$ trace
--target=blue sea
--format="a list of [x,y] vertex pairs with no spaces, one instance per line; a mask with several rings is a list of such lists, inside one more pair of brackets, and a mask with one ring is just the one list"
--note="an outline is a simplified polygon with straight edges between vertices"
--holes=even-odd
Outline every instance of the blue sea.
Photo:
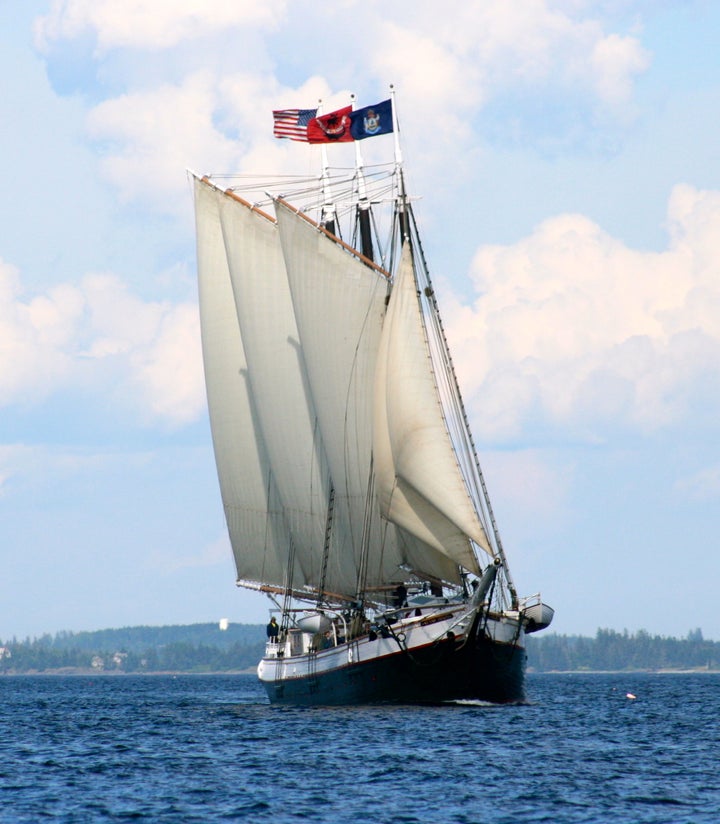
[[394,706],[307,709],[270,706],[254,676],[24,676],[0,678],[0,822],[87,822],[134,821],[186,823],[220,821],[397,824],[490,824],[604,822],[671,823],[720,822],[720,677],[712,674],[551,674],[528,676],[528,704],[513,706],[465,704],[430,707]]

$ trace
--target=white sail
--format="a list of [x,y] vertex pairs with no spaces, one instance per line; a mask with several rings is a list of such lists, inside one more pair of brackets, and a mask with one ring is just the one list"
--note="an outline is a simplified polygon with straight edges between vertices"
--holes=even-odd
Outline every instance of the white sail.
[[[311,390],[336,494],[335,505],[339,520],[334,526],[338,542],[338,551],[330,560],[334,576],[341,577],[350,570],[356,581],[361,559],[371,461],[371,405],[372,379],[388,284],[383,274],[368,267],[328,238],[313,225],[279,201],[276,210],[287,274]],[[396,573],[402,558],[397,556],[388,563]]]
[[303,574],[301,583],[320,584],[330,488],[323,448],[307,386],[302,350],[299,339],[275,221],[233,195],[214,191],[219,210],[239,324],[248,365],[247,372],[254,406],[288,527],[294,544],[295,559]]
[[336,487],[351,500],[361,500],[363,509],[368,485],[372,443],[371,396],[376,354],[385,309],[388,281],[380,271],[371,269],[282,202],[276,202],[276,210],[282,246],[295,313],[305,355],[309,379]]
[[419,303],[410,248],[406,242],[394,285],[385,323],[375,385],[375,467],[378,497],[383,515],[445,554],[466,569],[477,573],[478,567],[470,539],[490,553],[487,537],[471,500],[457,461],[444,419],[436,386]]
[[[247,365],[235,308],[216,196],[211,186],[195,179],[195,199],[199,292],[203,355],[210,418],[219,482],[238,578],[264,583],[285,581],[290,540],[251,399],[247,377]],[[295,577],[302,577],[298,569]]]
[[337,543],[329,559],[328,580],[344,581],[350,571],[356,584],[361,565],[363,534],[368,547],[365,583],[370,587],[404,579],[408,568],[430,577],[448,581],[459,581],[457,567],[418,535],[408,534],[381,520],[377,501],[369,486],[371,472],[373,395],[377,355],[385,313],[388,281],[384,272],[366,264],[282,202],[275,204],[286,268],[310,386],[336,492],[337,520],[332,524]]

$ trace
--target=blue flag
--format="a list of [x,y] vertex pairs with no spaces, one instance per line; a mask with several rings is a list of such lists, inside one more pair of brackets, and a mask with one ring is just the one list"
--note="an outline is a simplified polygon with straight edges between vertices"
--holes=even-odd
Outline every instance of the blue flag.
[[392,100],[388,99],[378,104],[355,110],[350,115],[351,123],[350,130],[353,140],[359,140],[374,136],[393,132]]

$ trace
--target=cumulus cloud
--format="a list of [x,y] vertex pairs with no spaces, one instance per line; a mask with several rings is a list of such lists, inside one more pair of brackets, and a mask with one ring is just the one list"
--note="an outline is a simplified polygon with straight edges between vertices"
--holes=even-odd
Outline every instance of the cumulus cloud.
[[200,415],[205,405],[204,385],[200,349],[199,319],[195,304],[173,304],[165,302],[146,302],[129,292],[123,283],[114,276],[88,276],[84,281],[88,345],[81,355],[89,361],[105,369],[110,367],[114,385],[110,392],[121,408],[128,409],[148,424],[159,422],[174,426],[190,423]]
[[196,305],[186,304],[172,307],[161,313],[155,334],[148,345],[133,354],[131,379],[139,385],[151,419],[160,419],[182,426],[197,419],[205,404],[204,381],[201,363],[198,354],[198,343],[200,339],[199,317]]
[[2,365],[0,372],[0,404],[36,402],[44,398],[65,381],[72,370],[72,359],[67,350],[82,311],[83,302],[80,294],[71,286],[59,286],[50,290],[46,295],[24,299],[19,273],[15,267],[0,261],[0,358]]
[[513,88],[538,89],[557,87],[566,90],[573,88],[595,96],[600,103],[615,106],[627,102],[631,95],[634,78],[649,67],[650,56],[635,36],[606,33],[601,19],[588,16],[582,7],[573,14],[543,0],[529,0],[521,3],[448,1],[439,15],[435,6],[414,7],[412,15],[401,15],[397,9],[387,11],[385,23],[378,21],[379,36],[374,45],[374,62],[386,74],[395,78],[420,106],[420,113],[427,118],[427,111],[458,110],[459,121],[490,98],[504,93]]
[[204,161],[224,170],[237,168],[241,146],[219,132],[213,122],[218,104],[215,77],[206,71],[187,77],[181,86],[164,85],[154,90],[129,94],[103,102],[91,111],[88,118],[88,130],[91,137],[106,146],[101,166],[108,179],[116,185],[125,201],[140,196],[147,198],[161,211],[176,211],[187,200],[183,170]]
[[589,66],[593,85],[600,99],[604,102],[613,106],[626,103],[631,97],[635,76],[643,72],[648,68],[650,61],[649,54],[639,44],[636,38],[613,34],[599,39],[593,44]]
[[131,294],[119,279],[106,275],[89,275],[77,286],[62,284],[41,295],[24,298],[17,270],[0,262],[0,405],[40,403],[57,391],[70,389],[104,395],[109,402],[147,424],[182,425],[193,421],[201,414],[205,403],[202,371],[198,314],[196,305],[146,302]]
[[630,250],[582,215],[562,215],[543,222],[533,234],[513,246],[488,246],[477,251],[471,273],[479,295],[473,306],[453,305],[450,326],[460,372],[471,387],[472,404],[486,436],[508,437],[535,426],[559,426],[577,435],[602,437],[608,426],[647,430],[678,424],[691,409],[698,418],[712,422],[720,395],[720,241],[720,192],[700,191],[684,185],[674,189],[667,208],[670,243],[664,252]]
[[73,39],[90,31],[95,35],[100,52],[120,47],[159,49],[173,46],[182,41],[194,39],[225,29],[245,26],[274,27],[284,15],[287,0],[269,0],[259,3],[254,0],[156,0],[53,0],[50,12],[36,21],[35,28],[36,44],[45,50],[52,41],[63,39]]

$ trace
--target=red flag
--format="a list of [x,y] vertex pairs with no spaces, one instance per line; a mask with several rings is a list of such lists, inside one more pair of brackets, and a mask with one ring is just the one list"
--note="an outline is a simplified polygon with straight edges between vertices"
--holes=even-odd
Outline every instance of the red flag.
[[351,131],[351,118],[352,106],[348,106],[334,112],[314,118],[307,125],[307,139],[309,143],[321,143],[350,142],[354,140]]

